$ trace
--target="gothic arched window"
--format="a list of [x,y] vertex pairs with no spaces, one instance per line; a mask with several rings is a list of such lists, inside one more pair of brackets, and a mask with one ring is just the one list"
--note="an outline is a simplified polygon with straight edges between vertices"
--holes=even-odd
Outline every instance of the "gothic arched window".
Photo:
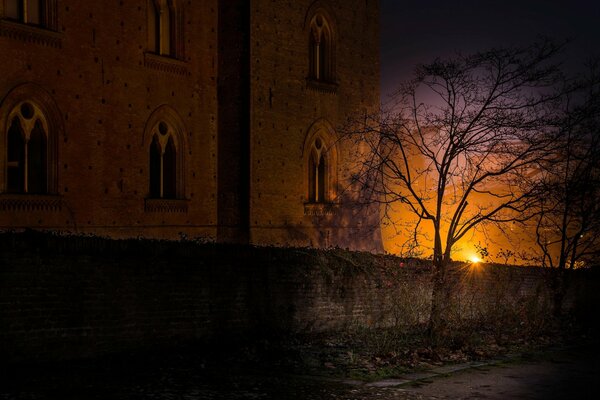
[[308,203],[322,203],[327,201],[327,192],[326,188],[327,176],[327,158],[322,139],[318,136],[314,141],[310,153],[308,168]]
[[0,193],[29,194],[56,194],[58,189],[58,138],[65,134],[62,118],[62,114],[51,95],[39,86],[29,83],[24,83],[13,88],[0,103]]
[[327,121],[323,120],[319,120],[311,127],[305,140],[304,151],[305,184],[306,202],[310,204],[327,203],[331,203],[336,201],[337,170],[337,151],[334,138],[335,134],[333,129]]
[[334,63],[335,54],[334,50],[335,46],[331,24],[323,13],[317,13],[312,19],[310,23],[309,48],[309,78],[313,80],[332,83],[335,83],[335,61]]
[[175,199],[181,197],[182,189],[178,177],[181,176],[178,153],[177,135],[175,129],[165,121],[161,121],[156,124],[151,133],[152,137],[149,150],[149,197],[154,198]]
[[182,58],[183,50],[183,44],[181,18],[181,11],[174,0],[148,0],[147,14],[148,16],[148,50],[154,53],[175,58]]
[[7,144],[6,149],[6,178],[5,191],[13,193],[24,193],[43,194],[48,193],[48,124],[40,108],[31,102],[26,101],[16,106],[9,115],[9,126],[6,135]]

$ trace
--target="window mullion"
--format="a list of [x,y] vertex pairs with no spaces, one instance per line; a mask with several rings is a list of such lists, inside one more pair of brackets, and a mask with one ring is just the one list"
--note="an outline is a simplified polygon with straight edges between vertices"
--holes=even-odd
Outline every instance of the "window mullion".
[[28,2],[28,0],[23,0],[22,5],[23,3],[23,21],[24,23],[28,23],[29,21]]

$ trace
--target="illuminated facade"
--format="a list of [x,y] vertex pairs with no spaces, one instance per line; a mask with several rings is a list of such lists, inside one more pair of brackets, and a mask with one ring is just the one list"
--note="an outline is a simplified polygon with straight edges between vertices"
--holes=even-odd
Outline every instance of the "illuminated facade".
[[0,47],[4,60],[0,67],[0,228],[7,229],[35,228],[114,237],[191,238],[259,244],[327,247],[337,246],[368,250],[381,250],[377,211],[357,213],[340,195],[350,175],[348,163],[352,149],[339,144],[336,128],[354,114],[375,110],[379,103],[378,4],[372,0],[263,0],[193,1],[155,0],[88,2],[69,0],[0,0]]

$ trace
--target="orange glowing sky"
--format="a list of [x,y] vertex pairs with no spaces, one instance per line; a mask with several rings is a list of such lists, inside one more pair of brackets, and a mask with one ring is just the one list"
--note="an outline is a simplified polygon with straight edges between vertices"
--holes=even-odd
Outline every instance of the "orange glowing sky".
[[[571,39],[570,43],[562,56],[567,69],[575,71],[592,55],[600,55],[600,1],[582,0],[565,1],[561,0],[494,0],[488,1],[472,0],[450,1],[443,0],[417,1],[380,0],[381,22],[381,100],[384,104],[400,83],[410,78],[416,64],[431,61],[437,57],[450,56],[458,52],[467,53],[492,47],[527,45],[543,35],[558,40]],[[489,228],[486,234],[474,231],[455,246],[454,259],[468,261],[477,256],[476,244],[485,245],[498,262],[503,250],[510,249],[516,253],[525,251],[532,246],[532,235],[515,224],[506,226],[510,241],[495,228]],[[396,229],[388,226],[382,229],[387,252],[397,253],[401,237],[396,235]],[[395,218],[406,221],[410,216],[397,209]],[[432,253],[430,249],[424,249],[424,258]]]

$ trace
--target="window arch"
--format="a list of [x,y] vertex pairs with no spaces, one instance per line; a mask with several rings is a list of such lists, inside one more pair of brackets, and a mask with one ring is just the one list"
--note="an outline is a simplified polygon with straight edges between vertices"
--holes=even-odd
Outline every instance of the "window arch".
[[183,54],[183,43],[181,17],[182,14],[179,5],[173,0],[147,0],[148,32],[148,50],[154,53],[175,58],[182,58]]
[[176,113],[167,106],[162,106],[153,113],[148,123],[144,137],[144,141],[147,145],[149,169],[148,197],[156,199],[181,199],[185,198],[184,183],[184,144],[183,137],[184,127]]
[[0,175],[0,190],[6,193],[29,194],[44,194],[55,193],[57,188],[57,136],[63,129],[59,112],[48,94],[30,83],[13,89],[4,100],[0,109],[0,127],[2,127],[2,136],[3,150],[0,156],[0,160],[3,166]]
[[335,63],[335,41],[333,23],[327,12],[324,9],[320,8],[310,12],[309,31],[309,79],[316,81],[330,83],[335,83],[336,78]]
[[337,150],[335,146],[335,133],[329,124],[325,121],[317,121],[310,129],[305,141],[304,154],[305,186],[306,203],[330,203],[335,201],[337,190]]

